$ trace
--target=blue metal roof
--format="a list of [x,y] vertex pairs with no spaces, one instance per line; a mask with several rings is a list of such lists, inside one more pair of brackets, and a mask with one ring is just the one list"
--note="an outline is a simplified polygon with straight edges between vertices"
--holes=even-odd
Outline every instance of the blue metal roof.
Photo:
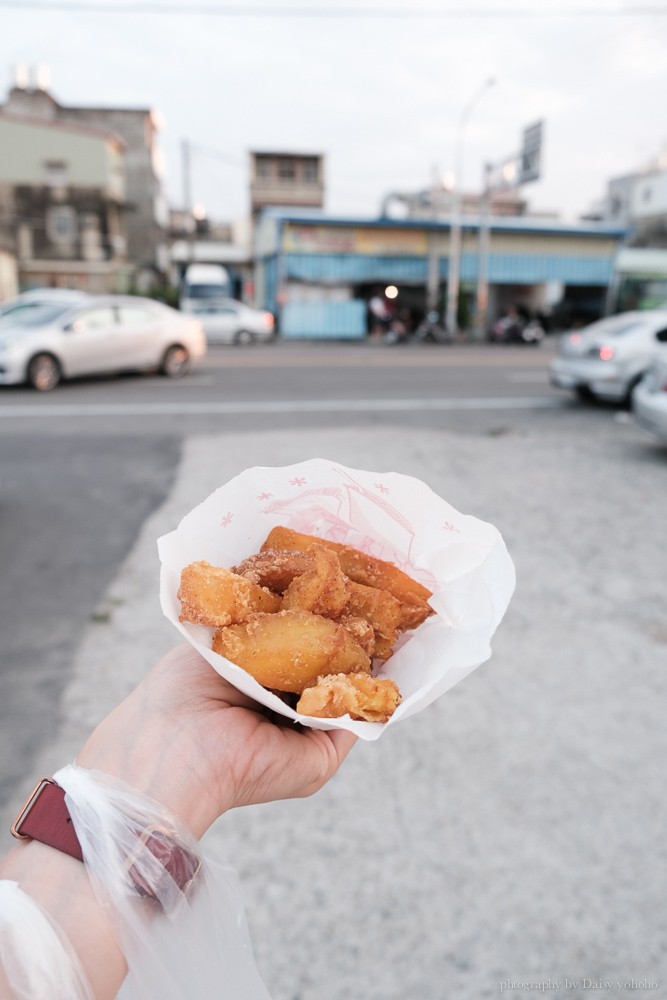
[[[271,207],[263,210],[261,215],[280,222],[304,225],[315,224],[334,226],[448,231],[451,227],[451,220],[439,221],[424,219],[401,219],[345,216],[335,217],[316,210]],[[631,231],[623,226],[601,223],[571,223],[523,216],[511,217],[491,216],[489,220],[490,228],[497,232],[531,233],[537,235],[565,235],[622,239]],[[479,230],[480,217],[466,215],[461,218],[462,228],[470,230]]]

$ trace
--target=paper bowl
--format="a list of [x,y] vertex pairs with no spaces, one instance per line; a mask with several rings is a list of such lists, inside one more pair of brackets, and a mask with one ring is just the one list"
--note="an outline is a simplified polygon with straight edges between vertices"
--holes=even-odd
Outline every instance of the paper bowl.
[[[491,656],[490,641],[507,608],[515,585],[514,567],[501,536],[493,525],[457,511],[424,483],[407,475],[351,469],[322,458],[289,466],[250,468],[222,486],[183,518],[176,530],[158,539],[158,549],[161,562],[160,597],[164,614],[193,646],[229,682],[261,704],[294,721],[318,729],[347,729],[367,740],[377,739],[386,729],[417,713],[461,680]],[[180,603],[177,597],[182,569],[191,562],[202,560],[229,568],[257,551],[272,528],[278,525],[356,547],[369,554],[394,563],[433,592],[429,602],[436,612],[421,627],[403,635],[402,644],[376,675],[394,679],[404,699],[386,724],[355,721],[346,716],[336,719],[317,719],[299,715],[242,669],[210,649],[214,629],[179,621]]]

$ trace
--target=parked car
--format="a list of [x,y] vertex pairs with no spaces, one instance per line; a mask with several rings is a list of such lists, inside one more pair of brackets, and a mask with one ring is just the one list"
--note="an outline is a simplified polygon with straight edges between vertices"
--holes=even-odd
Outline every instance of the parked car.
[[274,316],[269,312],[251,307],[233,299],[226,299],[216,303],[199,302],[190,310],[201,322],[209,344],[241,344],[245,345],[255,342],[271,340],[275,335]]
[[640,382],[633,391],[632,398],[632,408],[635,420],[640,427],[653,435],[660,441],[667,444],[667,346],[660,353]]
[[192,361],[202,357],[206,351],[206,341],[200,321],[152,300],[130,296],[89,297],[77,304],[58,302],[28,303],[0,317],[0,384],[28,383],[40,391],[52,390],[62,379],[84,375],[132,370],[157,369],[168,377],[179,377],[187,372]]
[[605,318],[582,329],[569,332],[561,336],[558,354],[550,366],[550,379],[553,385],[575,391],[582,398],[597,398],[624,403],[629,401],[632,391],[641,379],[661,347],[667,340],[667,310],[652,310],[643,312],[628,312]]

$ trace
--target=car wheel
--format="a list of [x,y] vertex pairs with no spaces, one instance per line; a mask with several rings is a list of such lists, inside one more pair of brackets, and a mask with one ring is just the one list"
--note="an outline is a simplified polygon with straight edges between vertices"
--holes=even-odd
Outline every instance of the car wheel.
[[39,391],[49,391],[56,387],[61,379],[61,368],[59,363],[55,357],[48,353],[41,353],[34,356],[30,361],[27,368],[27,380],[32,387]]
[[186,348],[181,345],[173,345],[166,350],[160,368],[161,373],[166,376],[172,378],[177,378],[183,376],[189,371],[190,365],[190,357]]
[[250,345],[255,339],[253,334],[248,330],[243,329],[237,332],[234,339],[234,343],[238,345],[245,346]]
[[623,400],[623,405],[627,408],[632,408],[632,397],[634,390],[642,380],[645,374],[641,373],[633,379],[628,385],[626,394]]

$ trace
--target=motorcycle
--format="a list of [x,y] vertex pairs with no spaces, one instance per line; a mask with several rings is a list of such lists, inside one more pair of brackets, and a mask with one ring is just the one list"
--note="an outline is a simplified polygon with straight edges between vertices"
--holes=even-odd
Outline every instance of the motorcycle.
[[414,333],[414,340],[422,342],[430,342],[442,344],[450,344],[453,338],[445,323],[441,322],[440,314],[437,311],[433,310],[427,313],[425,318],[416,329]]
[[512,316],[503,316],[493,324],[488,335],[489,341],[493,343],[518,344],[529,344],[535,346],[539,345],[544,338],[545,333],[543,327],[536,319],[526,321],[518,317]]

